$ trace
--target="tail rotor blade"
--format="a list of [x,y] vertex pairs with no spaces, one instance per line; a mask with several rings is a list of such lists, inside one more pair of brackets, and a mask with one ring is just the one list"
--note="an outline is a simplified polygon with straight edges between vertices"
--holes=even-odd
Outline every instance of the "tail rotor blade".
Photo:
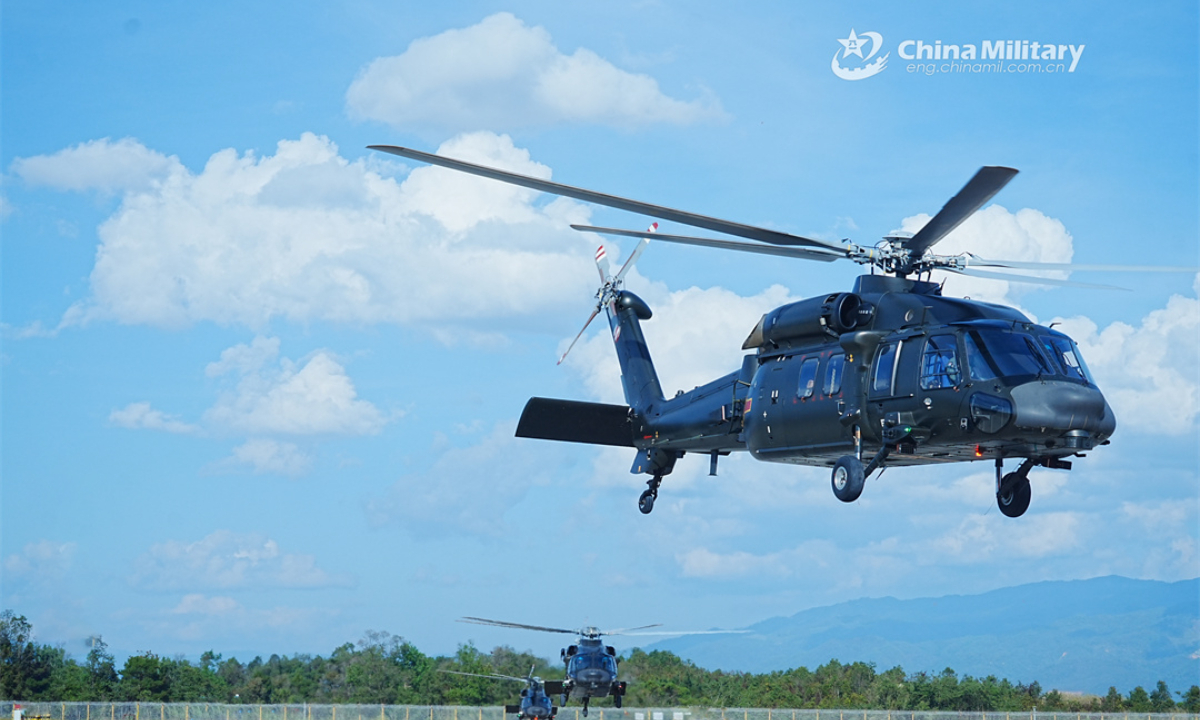
[[[648,246],[650,241],[649,238],[643,237],[627,259],[615,277],[616,280],[622,280],[628,270],[633,267],[640,256]],[[654,222],[647,230],[648,235],[657,232],[658,223]]]
[[607,256],[605,247],[601,244],[596,251],[595,260],[600,276],[601,283],[607,282],[609,278],[610,264]]
[[556,364],[561,365],[571,350],[575,345],[594,319],[598,314],[600,310],[599,304],[592,312],[585,323],[583,327],[575,337],[571,343]]

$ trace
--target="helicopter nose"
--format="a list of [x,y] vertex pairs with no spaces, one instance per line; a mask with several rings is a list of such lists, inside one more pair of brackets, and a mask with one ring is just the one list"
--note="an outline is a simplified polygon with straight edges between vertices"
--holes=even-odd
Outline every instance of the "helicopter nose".
[[1065,437],[1078,438],[1084,433],[1102,439],[1109,437],[1115,429],[1115,416],[1100,391],[1093,387],[1058,381],[1034,381],[1012,388],[1011,394],[1015,407],[1015,426],[1026,428],[1061,430]]
[[579,672],[578,677],[578,681],[589,683],[602,683],[608,681],[608,673],[600,669],[587,669]]

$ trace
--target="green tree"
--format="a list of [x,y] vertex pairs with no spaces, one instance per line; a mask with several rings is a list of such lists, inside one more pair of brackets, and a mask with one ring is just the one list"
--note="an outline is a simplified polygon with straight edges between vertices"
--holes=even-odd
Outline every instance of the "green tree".
[[1125,710],[1125,703],[1124,699],[1114,686],[1110,686],[1107,694],[1101,701],[1100,708],[1102,712],[1111,713],[1117,713]]
[[147,651],[141,655],[130,656],[121,672],[121,678],[118,688],[118,699],[126,701],[151,702],[167,702],[170,696],[170,686],[168,670],[160,658],[151,652]]
[[1145,689],[1141,686],[1136,686],[1129,694],[1127,704],[1127,709],[1139,713],[1151,712],[1150,700],[1149,696]]
[[31,701],[48,699],[47,694],[51,687],[55,660],[61,660],[61,652],[56,656],[52,649],[39,646],[32,641],[32,626],[24,616],[17,616],[9,609],[0,613],[0,700],[26,700]]
[[1153,712],[1160,713],[1168,713],[1175,708],[1175,703],[1169,690],[1167,685],[1164,681],[1159,680],[1156,685],[1156,689],[1150,694],[1149,701]]
[[1182,693],[1179,705],[1185,712],[1195,714],[1200,712],[1200,686],[1193,685],[1184,693]]
[[108,646],[98,634],[91,639],[91,647],[87,656],[85,666],[88,676],[88,691],[86,700],[97,701],[110,700],[114,698],[115,689],[120,679],[115,668],[113,655],[108,652]]

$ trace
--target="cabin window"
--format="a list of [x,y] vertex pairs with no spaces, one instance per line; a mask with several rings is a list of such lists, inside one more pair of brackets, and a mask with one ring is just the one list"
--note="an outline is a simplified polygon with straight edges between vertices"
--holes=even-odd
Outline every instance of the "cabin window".
[[965,341],[969,373],[972,380],[982,381],[1000,377],[1012,377],[1050,375],[1056,374],[1031,337],[1020,333],[997,330],[972,331],[965,336]]
[[897,345],[892,343],[881,346],[876,359],[872,385],[872,389],[875,393],[890,395],[892,391],[895,366],[898,359]]
[[1066,337],[1048,336],[1042,336],[1042,345],[1048,355],[1057,361],[1064,375],[1070,378],[1080,380],[1094,384],[1089,371],[1077,347],[1073,341]]
[[812,397],[815,393],[815,383],[819,360],[818,358],[808,358],[803,361],[800,370],[797,397],[804,398]]
[[844,370],[845,356],[841,354],[835,354],[830,358],[827,368],[824,386],[824,395],[831,396],[840,392]]
[[928,339],[921,359],[920,389],[926,390],[958,387],[961,377],[957,355],[957,344],[955,335],[936,335]]

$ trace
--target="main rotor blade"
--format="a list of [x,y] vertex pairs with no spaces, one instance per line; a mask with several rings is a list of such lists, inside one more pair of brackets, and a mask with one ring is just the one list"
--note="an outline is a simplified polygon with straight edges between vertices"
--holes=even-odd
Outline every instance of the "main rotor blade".
[[620,634],[626,636],[651,636],[674,635],[718,634],[739,634],[749,632],[746,630],[707,630],[705,631],[665,631],[643,632],[615,633],[610,634]]
[[[598,631],[598,635],[622,635],[639,634],[632,632],[657,627],[661,627],[661,623],[656,623],[654,624],[630,628],[622,628],[611,630]],[[639,633],[648,635],[663,634],[661,633]]]
[[1200,267],[1166,266],[1112,265],[1031,262],[984,259],[967,253],[967,264],[971,267],[996,267],[1020,269],[1076,271],[1123,272],[1184,272],[1189,273],[1200,272]]
[[911,250],[913,261],[919,259],[927,249],[939,241],[979,209],[1006,185],[1019,172],[1012,168],[996,166],[985,166],[919,231],[903,244]]
[[499,621],[467,616],[459,619],[458,621],[466,623],[520,629],[525,629],[548,632],[571,634],[577,634],[576,630],[546,627]]
[[443,669],[439,669],[439,672],[450,674],[455,674],[474,677],[493,679],[501,679],[522,682],[528,682],[527,678],[522,678],[496,674],[485,674],[473,673]]
[[[807,249],[795,247],[784,247],[776,245],[760,245],[736,241],[656,233],[654,237],[656,240],[762,254],[830,262],[847,257],[843,248],[840,253],[822,249]],[[572,228],[579,231],[592,232],[609,235],[629,237],[643,237],[644,233],[627,230],[572,224]]]
[[1073,281],[1022,275],[993,272],[968,268],[964,269],[945,267],[939,267],[933,269],[954,273],[960,275],[1025,283],[1058,286],[1096,289],[1129,291],[1128,289],[1117,286]]
[[571,342],[567,349],[559,359],[556,364],[560,366],[571,350],[590,325],[590,324],[598,314],[600,310],[600,306],[597,306],[592,312],[586,321],[583,327]]
[[837,245],[823,241],[692,213],[558,183],[398,146],[372,145],[367,148],[427,163],[540,191],[615,208],[705,229],[783,246],[807,246],[839,250]]

